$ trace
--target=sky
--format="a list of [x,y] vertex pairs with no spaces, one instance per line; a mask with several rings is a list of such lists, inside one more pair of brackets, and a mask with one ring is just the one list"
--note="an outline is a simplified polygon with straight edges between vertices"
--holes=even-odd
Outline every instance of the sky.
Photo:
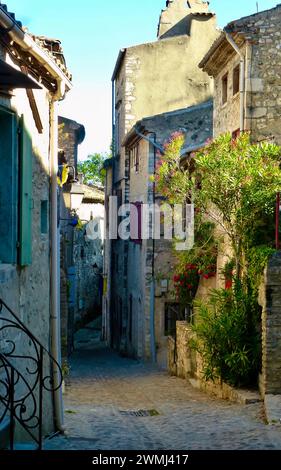
[[[119,50],[124,47],[155,40],[160,12],[165,6],[166,0],[49,0],[44,2],[39,0],[6,0],[9,10],[16,14],[16,18],[22,22],[33,34],[42,35],[61,40],[68,67],[73,75],[73,89],[60,104],[60,114],[84,125],[86,129],[86,138],[79,150],[79,157],[82,161],[91,153],[109,151],[111,139],[111,78]],[[274,7],[281,0],[210,0],[210,10],[216,12],[219,26],[223,28],[229,21],[257,12],[257,3],[260,11]]]

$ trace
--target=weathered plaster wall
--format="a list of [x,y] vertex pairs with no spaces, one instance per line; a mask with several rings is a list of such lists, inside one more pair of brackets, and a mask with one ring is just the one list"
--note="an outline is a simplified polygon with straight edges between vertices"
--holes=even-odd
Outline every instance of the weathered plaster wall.
[[192,0],[188,2],[185,0],[171,0],[168,4],[167,8],[161,12],[159,23],[158,32],[158,37],[162,38],[163,37],[171,36],[181,34],[185,34],[189,33],[191,21],[192,21],[192,14],[197,13],[208,13],[208,3],[200,0]]
[[126,112],[125,123],[125,129],[127,133],[135,122],[145,117],[155,115],[174,110],[191,106],[207,100],[212,97],[212,82],[208,76],[198,68],[198,64],[217,35],[214,24],[211,22],[202,24],[198,22],[197,29],[194,25],[194,31],[192,36],[180,36],[138,46],[127,49],[123,67],[126,69],[126,81],[125,85],[127,92],[123,99]]
[[[0,296],[21,319],[24,323],[43,344],[49,350],[50,332],[49,324],[50,312],[50,255],[49,232],[45,234],[41,233],[41,201],[47,201],[49,209],[49,94],[43,87],[43,90],[34,90],[35,98],[43,125],[43,134],[38,134],[25,90],[15,90],[12,99],[1,98],[1,104],[14,110],[18,116],[24,114],[26,125],[32,137],[33,153],[33,197],[32,232],[32,265],[25,268],[14,266],[0,265]],[[50,432],[53,425],[51,395],[46,393],[44,428],[44,432]],[[20,350],[27,346],[18,335],[17,344]],[[48,228],[49,226],[49,210],[48,212]]]

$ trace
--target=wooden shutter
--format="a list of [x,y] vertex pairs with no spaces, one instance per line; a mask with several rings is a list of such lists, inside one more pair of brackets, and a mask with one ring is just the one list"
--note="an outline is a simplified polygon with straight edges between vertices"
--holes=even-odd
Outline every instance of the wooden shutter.
[[17,156],[18,152],[17,139],[17,120],[15,114],[5,109],[0,109],[0,215],[1,219],[0,228],[0,262],[10,264],[16,264],[17,258],[17,234],[18,219],[17,215],[18,211],[17,203],[18,199],[18,161]]
[[143,203],[141,202],[133,202],[135,203],[131,203],[137,210],[138,211],[133,210],[131,211],[130,216],[130,223],[131,241],[132,241],[137,244],[142,244],[142,211]]
[[19,264],[22,266],[26,266],[31,265],[32,261],[32,211],[33,207],[32,190],[32,162],[33,158],[32,149],[32,140],[25,126],[23,115],[20,120],[20,215],[19,226],[20,230],[19,245]]

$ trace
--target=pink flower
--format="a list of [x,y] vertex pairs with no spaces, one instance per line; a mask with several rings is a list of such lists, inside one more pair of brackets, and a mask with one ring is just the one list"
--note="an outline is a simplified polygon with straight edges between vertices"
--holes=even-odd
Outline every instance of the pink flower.
[[179,138],[183,138],[184,136],[184,134],[183,133],[179,131],[176,131],[171,134],[171,139],[174,140]]

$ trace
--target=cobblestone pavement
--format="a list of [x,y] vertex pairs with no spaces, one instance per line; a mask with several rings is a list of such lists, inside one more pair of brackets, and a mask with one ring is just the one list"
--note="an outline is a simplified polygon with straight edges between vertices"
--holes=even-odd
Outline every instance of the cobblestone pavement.
[[[190,384],[182,379],[171,377],[164,371],[160,371],[151,366],[121,357],[109,350],[98,341],[98,333],[90,329],[80,330],[76,343],[79,348],[74,354],[71,361],[71,373],[66,390],[65,399],[65,413],[68,432],[66,437],[60,436],[46,441],[44,449],[51,450],[192,450],[230,450],[281,449],[281,428],[269,426],[264,423],[262,406],[258,404],[243,406],[211,398],[207,395],[192,388]],[[125,411],[155,410],[151,416],[136,416]]]

